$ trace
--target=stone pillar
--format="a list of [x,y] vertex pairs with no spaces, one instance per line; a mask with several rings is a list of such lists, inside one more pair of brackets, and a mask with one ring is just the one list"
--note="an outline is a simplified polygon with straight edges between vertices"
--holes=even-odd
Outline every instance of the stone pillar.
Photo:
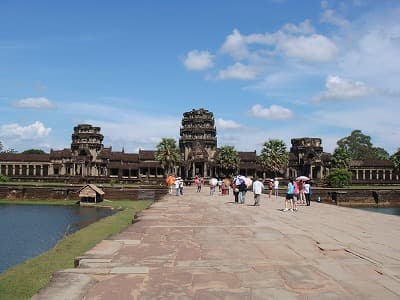
[[203,178],[206,177],[207,177],[207,164],[208,163],[204,162],[203,169]]

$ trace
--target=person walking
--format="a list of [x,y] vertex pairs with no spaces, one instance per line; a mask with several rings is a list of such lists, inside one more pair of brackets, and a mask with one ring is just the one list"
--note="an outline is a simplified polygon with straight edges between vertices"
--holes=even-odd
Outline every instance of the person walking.
[[180,182],[181,178],[179,177],[178,176],[175,180],[174,184],[176,192],[176,196],[180,196]]
[[273,188],[273,181],[272,179],[268,181],[269,196],[269,199],[271,199]]
[[263,179],[257,179],[257,180],[253,182],[253,186],[254,200],[254,206],[259,206],[259,204],[261,196],[262,193],[265,188],[261,180]]
[[311,191],[310,182],[308,181],[306,181],[304,185],[304,193],[307,207],[308,206],[310,206]]
[[239,186],[239,202],[240,204],[244,204],[245,203],[245,199],[247,190],[247,186],[244,180]]
[[197,187],[197,192],[201,192],[202,184],[202,178],[200,176],[196,176],[195,181],[195,183]]
[[275,178],[274,181],[274,193],[276,198],[278,197],[279,185],[279,183],[278,178]]
[[235,204],[239,203],[239,189],[237,185],[236,187],[235,181],[235,177],[233,181],[232,180],[231,186],[232,188],[235,201]]
[[287,191],[285,199],[285,209],[284,207],[283,211],[288,211],[290,206],[290,210],[293,211],[293,206],[294,200],[293,195],[294,197],[294,188],[293,179],[290,179],[287,187]]

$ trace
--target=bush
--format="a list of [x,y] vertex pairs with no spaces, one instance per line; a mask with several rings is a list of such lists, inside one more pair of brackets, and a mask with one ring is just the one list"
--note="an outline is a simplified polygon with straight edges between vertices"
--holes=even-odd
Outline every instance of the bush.
[[1,175],[0,176],[0,182],[9,182],[9,178],[7,176]]
[[329,176],[327,178],[328,185],[332,187],[342,187],[350,185],[352,176],[352,173],[346,169],[332,169],[330,172]]

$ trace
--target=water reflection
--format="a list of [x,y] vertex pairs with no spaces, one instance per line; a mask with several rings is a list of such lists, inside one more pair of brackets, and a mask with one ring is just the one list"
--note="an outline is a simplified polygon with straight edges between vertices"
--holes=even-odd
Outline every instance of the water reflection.
[[19,205],[0,205],[0,273],[8,268],[40,254],[46,251],[52,247],[62,238],[66,235],[74,232],[90,224],[103,217],[111,215],[116,212],[109,209],[95,208],[75,206]]

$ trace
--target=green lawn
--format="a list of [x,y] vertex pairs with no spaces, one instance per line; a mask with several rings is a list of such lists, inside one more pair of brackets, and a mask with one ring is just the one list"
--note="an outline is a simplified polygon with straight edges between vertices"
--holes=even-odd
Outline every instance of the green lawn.
[[[130,224],[135,213],[150,206],[152,201],[136,201],[123,200],[119,201],[109,201],[101,203],[100,205],[105,205],[122,210],[113,215],[102,219],[66,237],[59,242],[51,249],[43,254],[14,267],[9,269],[0,275],[0,299],[15,300],[29,299],[50,281],[51,274],[55,271],[74,267],[74,258],[82,255],[102,240],[110,236],[119,232]],[[38,201],[22,201],[26,204],[38,204]],[[0,203],[17,203],[14,201],[0,200]],[[53,204],[55,201],[41,201],[42,204]]]

